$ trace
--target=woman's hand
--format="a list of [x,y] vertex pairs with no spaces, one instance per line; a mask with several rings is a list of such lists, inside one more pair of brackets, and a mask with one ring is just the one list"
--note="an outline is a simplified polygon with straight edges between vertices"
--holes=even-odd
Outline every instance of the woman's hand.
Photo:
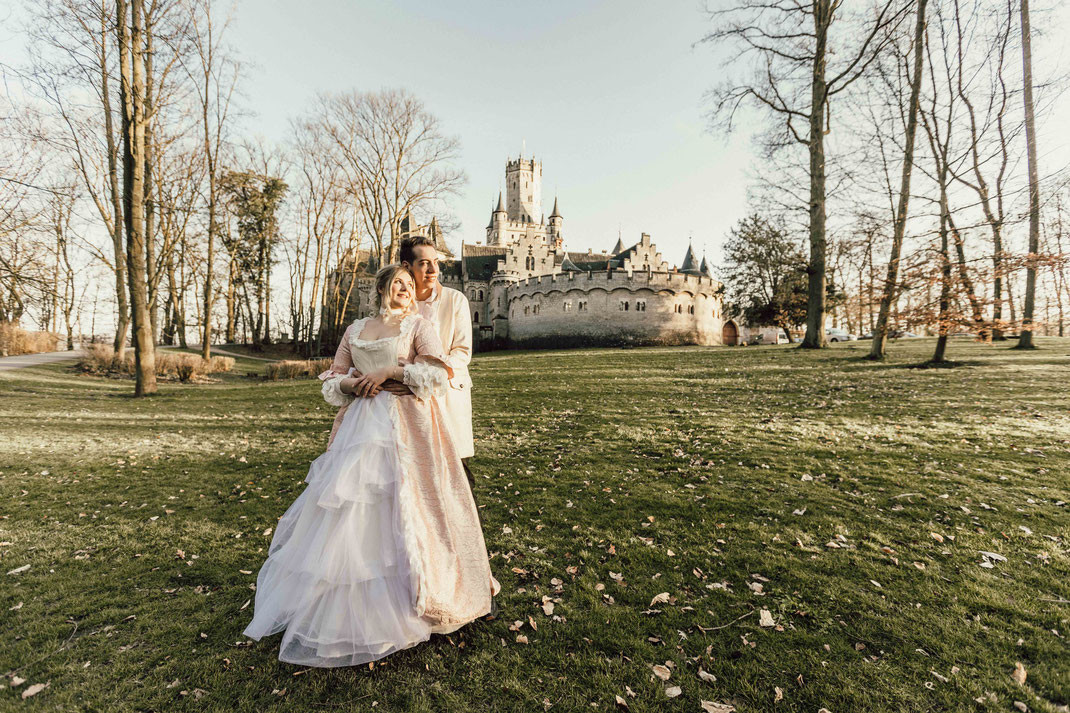
[[352,393],[356,396],[368,398],[376,396],[380,392],[383,382],[390,378],[394,375],[396,368],[387,367],[362,375],[354,381]]

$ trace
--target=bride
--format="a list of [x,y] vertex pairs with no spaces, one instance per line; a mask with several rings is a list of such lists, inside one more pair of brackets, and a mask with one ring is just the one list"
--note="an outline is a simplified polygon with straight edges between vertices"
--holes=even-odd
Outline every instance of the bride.
[[[311,463],[304,490],[281,517],[257,580],[254,617],[243,633],[255,640],[284,630],[278,659],[306,666],[334,667],[363,664],[428,640],[431,633],[449,633],[490,612],[500,585],[493,577],[472,493],[437,398],[444,392],[450,371],[433,325],[413,312],[414,286],[412,275],[400,265],[389,265],[375,275],[380,315],[355,321],[345,332],[330,370],[321,375],[325,400],[344,409],[325,452]],[[398,396],[381,387],[388,378],[407,384],[414,396]]]

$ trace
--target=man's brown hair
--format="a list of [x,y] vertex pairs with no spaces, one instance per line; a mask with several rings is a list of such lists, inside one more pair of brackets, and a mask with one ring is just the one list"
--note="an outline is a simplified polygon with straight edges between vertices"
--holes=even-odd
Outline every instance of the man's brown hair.
[[403,263],[408,262],[411,266],[416,260],[414,248],[417,246],[429,246],[436,249],[437,255],[437,249],[433,240],[429,237],[421,235],[405,237],[401,242],[399,256],[399,261]]

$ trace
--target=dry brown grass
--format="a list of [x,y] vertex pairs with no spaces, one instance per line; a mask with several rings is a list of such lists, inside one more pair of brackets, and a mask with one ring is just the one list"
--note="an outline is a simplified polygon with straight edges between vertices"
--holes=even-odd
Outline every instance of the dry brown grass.
[[285,360],[268,364],[266,372],[266,378],[272,381],[276,380],[300,378],[312,378],[330,368],[332,361],[331,357],[311,360]]
[[[196,355],[162,350],[156,352],[155,370],[157,376],[177,378],[184,383],[197,377],[209,374],[232,371],[235,361],[232,357],[216,356],[207,361]],[[135,367],[134,352],[129,348],[120,363],[111,345],[93,344],[86,349],[86,356],[79,361],[79,366],[85,371],[102,374],[117,374],[133,375]]]
[[10,322],[0,322],[0,356],[9,356],[58,351],[62,337],[57,333],[39,331],[33,332],[24,330]]

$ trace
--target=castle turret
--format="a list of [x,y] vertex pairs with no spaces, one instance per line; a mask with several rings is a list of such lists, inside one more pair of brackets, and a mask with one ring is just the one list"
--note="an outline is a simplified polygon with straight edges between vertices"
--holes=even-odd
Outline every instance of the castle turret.
[[555,197],[553,209],[549,219],[549,242],[554,249],[559,248],[563,243],[563,218],[559,212],[558,207],[557,198]]
[[706,259],[704,254],[699,270],[701,275],[708,278],[713,279],[712,273]]
[[501,191],[500,191],[496,208],[492,211],[491,218],[487,228],[487,246],[505,244],[503,237],[506,224],[508,217]]
[[620,254],[625,251],[625,247],[620,236],[619,235],[616,243],[611,252],[611,255],[615,256]]
[[700,274],[700,269],[692,248],[690,243],[679,271],[684,273],[697,275]]

